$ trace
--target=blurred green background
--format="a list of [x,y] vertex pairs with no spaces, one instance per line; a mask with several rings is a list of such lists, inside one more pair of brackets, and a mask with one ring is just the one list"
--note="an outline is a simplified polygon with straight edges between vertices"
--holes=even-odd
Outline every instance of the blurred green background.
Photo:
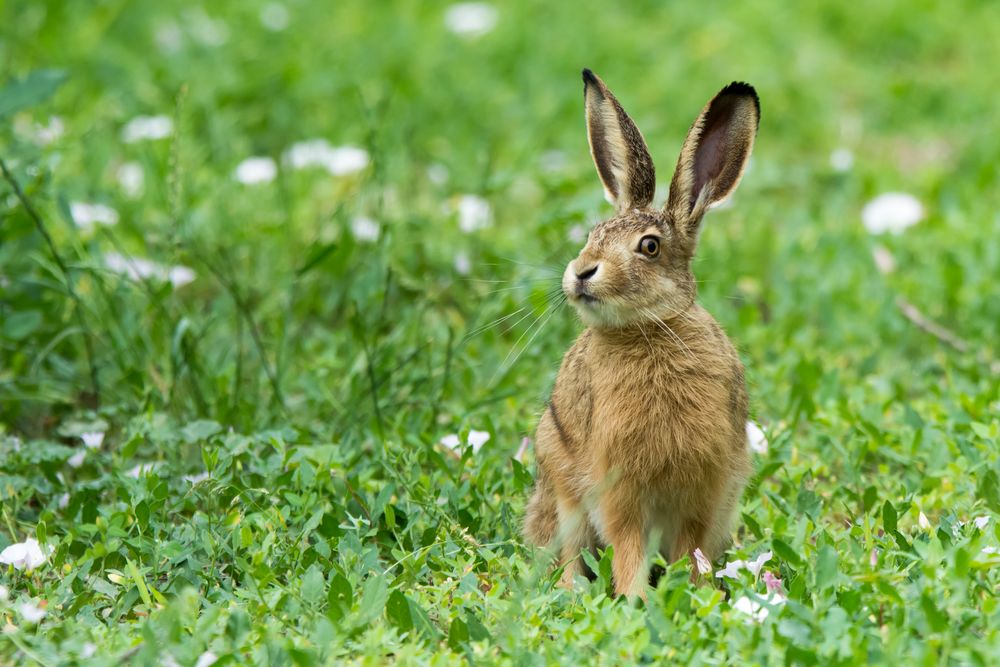
[[[522,664],[556,661],[719,660],[854,663],[904,656],[923,662],[987,663],[997,648],[995,529],[962,522],[998,512],[1000,220],[996,64],[1000,59],[1000,12],[989,2],[660,3],[214,2],[121,1],[0,3],[0,154],[10,174],[0,186],[0,484],[6,545],[33,535],[56,548],[45,570],[0,574],[11,595],[0,610],[18,629],[0,658],[54,663],[94,645],[109,660],[141,643],[136,660],[191,662],[205,654],[259,662],[481,660]],[[577,594],[564,593],[516,536],[533,466],[516,458],[579,324],[549,296],[591,225],[610,214],[587,151],[579,71],[587,66],[603,77],[643,132],[658,166],[661,203],[684,135],[703,103],[732,79],[751,82],[761,97],[762,120],[751,167],[731,205],[708,214],[695,265],[702,302],[726,328],[746,362],[754,415],[771,440],[747,497],[733,559],[771,550],[790,601],[762,624],[749,624],[726,600],[765,591],[756,576],[717,587],[689,588],[683,564],[670,568],[645,611],[612,601],[599,580]],[[905,192],[919,204],[913,227],[875,235],[863,222],[864,205],[885,192]],[[13,611],[19,600],[48,601],[48,617],[32,628]],[[483,449],[441,447],[442,436],[489,431]],[[82,432],[106,431],[104,446],[73,467]],[[209,473],[193,486],[182,475]]]

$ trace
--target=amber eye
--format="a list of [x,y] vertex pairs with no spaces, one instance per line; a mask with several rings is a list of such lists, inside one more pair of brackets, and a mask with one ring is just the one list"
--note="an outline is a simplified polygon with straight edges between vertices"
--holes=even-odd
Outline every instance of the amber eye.
[[641,239],[639,246],[639,250],[648,257],[653,258],[658,255],[660,247],[659,240],[653,236],[646,236]]

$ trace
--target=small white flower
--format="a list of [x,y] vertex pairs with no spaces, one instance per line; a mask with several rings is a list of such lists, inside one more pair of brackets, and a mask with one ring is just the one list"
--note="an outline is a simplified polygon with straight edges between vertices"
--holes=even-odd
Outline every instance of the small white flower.
[[276,2],[269,2],[262,7],[259,16],[260,23],[267,29],[273,32],[279,32],[284,30],[288,27],[290,20],[290,16],[288,10],[283,4]]
[[895,259],[888,249],[880,245],[876,245],[872,251],[873,260],[878,271],[884,275],[891,273],[895,270]]
[[80,437],[83,441],[86,448],[92,450],[100,448],[104,440],[105,434],[106,433],[97,431],[95,432],[90,432],[82,433]]
[[736,561],[727,562],[724,568],[716,571],[715,576],[718,578],[730,578],[735,579],[739,578],[740,571],[746,568],[746,562],[742,560],[734,560]]
[[169,54],[175,53],[180,50],[183,42],[183,33],[180,27],[176,22],[171,21],[157,26],[154,35],[154,39],[161,52]]
[[160,657],[160,667],[180,667],[179,663],[176,660],[170,653],[163,653]]
[[877,235],[885,233],[898,234],[923,219],[924,211],[922,204],[910,194],[895,192],[889,192],[878,196],[866,204],[862,211],[862,221],[866,229],[872,234]]
[[879,560],[879,554],[878,549],[873,548],[871,551],[869,560],[870,562],[870,566],[873,568],[877,567]]
[[351,223],[351,227],[352,233],[355,239],[361,242],[374,242],[379,238],[380,232],[380,227],[378,223],[370,217],[360,216],[353,219]]
[[460,2],[452,5],[446,10],[444,20],[448,30],[459,35],[471,37],[478,37],[491,31],[496,25],[498,18],[498,11],[491,5],[484,2]]
[[444,185],[449,179],[449,169],[442,164],[436,163],[431,165],[427,169],[427,177],[434,185]]
[[567,237],[570,242],[576,244],[582,244],[587,239],[588,233],[587,228],[581,224],[575,224],[567,231]]
[[213,652],[209,651],[204,651],[198,658],[195,664],[195,667],[209,667],[217,661],[218,657]]
[[71,202],[70,207],[71,216],[76,226],[82,230],[87,231],[91,229],[96,225],[112,226],[117,224],[119,220],[119,215],[117,211],[110,207],[99,203],[77,202]]
[[105,267],[111,271],[125,276],[130,279],[136,281],[153,278],[170,282],[175,287],[180,287],[191,282],[196,278],[196,274],[191,268],[180,265],[167,267],[148,259],[137,257],[127,257],[118,253],[106,253],[103,258]]
[[185,475],[181,478],[187,482],[195,485],[208,479],[210,475],[206,472],[196,474],[192,475]]
[[849,171],[852,167],[854,163],[854,155],[850,150],[844,147],[839,147],[832,152],[829,159],[830,166],[836,171],[841,173]]
[[523,463],[525,455],[528,449],[531,445],[531,439],[527,437],[523,437],[519,447],[516,453],[514,458],[519,462]]
[[450,449],[455,450],[459,448],[461,444],[461,440],[457,434],[449,434],[440,439],[440,444]]
[[5,601],[9,598],[9,591],[6,586],[0,584],[0,602]]
[[58,502],[58,509],[64,509],[69,506],[70,498],[70,494],[67,492],[61,495]]
[[987,546],[982,549],[979,556],[987,556],[996,554],[1000,553],[1000,549],[995,546]]
[[770,551],[761,553],[756,559],[745,563],[747,569],[752,573],[754,577],[758,576],[760,571],[764,564],[771,560],[773,553]]
[[85,642],[81,648],[80,655],[81,659],[88,659],[95,654],[97,649],[96,645],[90,642]]
[[973,522],[977,529],[984,530],[990,521],[990,516],[980,516],[975,518],[974,518]]
[[923,530],[928,530],[932,527],[927,517],[921,510],[918,515],[918,526]]
[[368,165],[369,161],[368,153],[363,149],[352,146],[334,147],[329,153],[324,161],[324,165],[331,174],[337,176],[346,175],[360,171]]
[[294,144],[284,153],[284,160],[294,169],[301,169],[313,167],[324,167],[331,175],[339,176],[357,172],[367,167],[369,160],[368,153],[363,149],[352,146],[333,147],[324,139],[313,139]]
[[[769,609],[756,600],[752,600],[746,596],[742,596],[731,605],[733,609],[745,614],[749,617],[748,622],[762,623],[769,615]],[[763,601],[773,606],[780,605],[786,601],[782,598],[773,594],[766,597]]]
[[64,133],[64,124],[61,118],[57,116],[52,116],[46,125],[36,125],[35,130],[35,140],[42,145],[47,145],[61,138]]
[[489,441],[491,436],[489,432],[475,430],[473,429],[469,431],[468,438],[468,443],[472,448],[474,453],[477,453],[487,441]]
[[126,471],[125,475],[129,477],[138,479],[142,476],[152,473],[160,466],[156,463],[142,463],[136,465],[127,471]]
[[459,196],[456,207],[458,212],[459,226],[464,233],[471,233],[489,226],[492,218],[492,212],[490,204],[487,200],[479,196],[471,194],[467,194]]
[[199,8],[186,13],[185,18],[190,33],[194,39],[202,45],[211,47],[220,46],[227,42],[229,34],[228,25],[222,20],[213,18]]
[[454,256],[453,265],[456,272],[461,275],[469,275],[471,272],[471,261],[467,253],[460,251]]
[[26,623],[31,624],[36,624],[42,620],[46,615],[46,611],[30,602],[25,602],[20,605],[19,609],[21,616]]
[[159,140],[170,136],[173,131],[173,122],[169,116],[157,115],[159,116],[138,116],[127,123],[122,130],[121,138],[124,143],[133,143],[144,140]]
[[36,540],[28,537],[23,543],[17,543],[10,545],[0,553],[0,564],[11,565],[17,570],[34,570],[45,562],[47,557]]
[[693,553],[695,558],[697,569],[700,574],[712,575],[712,567],[711,563],[700,548],[696,548]]
[[136,162],[125,162],[119,166],[116,172],[116,177],[119,185],[126,196],[132,199],[138,198],[142,193],[144,189],[144,172],[142,166]]
[[250,157],[239,163],[233,174],[234,179],[243,184],[250,185],[268,183],[274,180],[277,174],[277,167],[274,160],[269,157]]
[[746,424],[746,429],[747,445],[750,450],[761,455],[768,453],[768,442],[764,431],[754,422],[748,421]]
[[83,463],[87,454],[87,450],[80,450],[69,458],[66,463],[71,467],[75,468],[79,468]]

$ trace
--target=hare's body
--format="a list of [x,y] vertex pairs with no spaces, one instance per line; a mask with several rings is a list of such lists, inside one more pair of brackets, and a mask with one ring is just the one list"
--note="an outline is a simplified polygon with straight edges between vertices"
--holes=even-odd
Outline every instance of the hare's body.
[[708,205],[728,195],[738,182],[751,149],[759,112],[753,88],[739,83],[726,88],[705,108],[685,142],[665,210],[651,210],[653,167],[640,133],[602,82],[585,69],[588,126],[593,158],[618,215],[596,226],[580,256],[567,267],[562,287],[588,327],[565,355],[549,403],[540,420],[534,441],[539,476],[526,516],[525,535],[534,544],[559,548],[567,585],[581,568],[578,556],[587,547],[613,545],[613,576],[618,593],[644,594],[647,553],[657,549],[673,561],[700,548],[710,559],[719,556],[729,542],[732,518],[751,468],[746,445],[747,398],[742,365],[733,347],[715,320],[695,302],[695,282],[690,270],[699,223]]

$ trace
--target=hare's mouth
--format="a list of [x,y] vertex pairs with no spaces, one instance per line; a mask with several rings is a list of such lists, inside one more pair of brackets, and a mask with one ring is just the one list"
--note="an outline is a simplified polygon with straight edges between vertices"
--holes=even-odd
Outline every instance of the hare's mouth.
[[585,292],[581,292],[576,295],[578,300],[583,303],[588,305],[596,303],[599,301],[597,297]]

